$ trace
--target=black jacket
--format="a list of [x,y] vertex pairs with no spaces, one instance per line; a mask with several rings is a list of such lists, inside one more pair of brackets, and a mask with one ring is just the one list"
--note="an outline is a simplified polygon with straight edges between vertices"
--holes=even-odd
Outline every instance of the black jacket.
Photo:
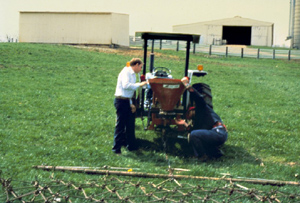
[[203,97],[195,88],[191,87],[190,90],[190,95],[191,99],[195,102],[195,116],[194,121],[193,130],[200,129],[205,129],[209,130],[213,128],[214,124],[219,121],[219,122],[223,123],[221,119],[214,111],[205,101]]

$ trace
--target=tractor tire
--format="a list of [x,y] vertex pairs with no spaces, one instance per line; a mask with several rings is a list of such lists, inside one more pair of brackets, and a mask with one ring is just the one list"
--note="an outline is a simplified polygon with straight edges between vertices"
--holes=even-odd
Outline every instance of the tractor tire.
[[200,94],[202,94],[206,103],[212,108],[213,108],[212,97],[211,89],[210,86],[204,83],[195,83],[197,84],[193,84],[192,87],[197,90]]

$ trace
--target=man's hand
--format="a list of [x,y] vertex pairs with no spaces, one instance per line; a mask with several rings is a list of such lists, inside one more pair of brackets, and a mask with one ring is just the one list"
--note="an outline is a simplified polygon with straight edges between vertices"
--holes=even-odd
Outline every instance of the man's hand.
[[131,104],[130,106],[131,108],[131,112],[134,113],[136,112],[136,108],[135,105]]
[[178,125],[185,125],[186,124],[185,120],[179,119],[175,119],[175,123]]
[[189,81],[188,77],[183,77],[181,80],[184,85],[188,84],[189,82]]
[[144,81],[140,83],[140,87],[144,86],[145,84],[146,86],[148,82],[146,81]]
[[189,82],[189,78],[187,77],[183,77],[181,80],[184,85],[188,90],[190,86]]

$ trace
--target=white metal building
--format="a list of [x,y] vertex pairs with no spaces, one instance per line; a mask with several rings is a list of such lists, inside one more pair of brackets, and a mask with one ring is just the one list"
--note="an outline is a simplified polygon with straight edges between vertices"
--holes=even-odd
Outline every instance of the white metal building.
[[19,41],[22,42],[45,43],[55,43],[78,44],[93,44],[112,45],[129,46],[129,14],[123,14],[107,12],[53,12],[20,12],[19,27]]
[[200,22],[196,23],[181,25],[173,25],[173,32],[200,34],[201,36],[200,44],[207,44],[205,45],[216,44],[220,45],[223,44],[239,44],[246,45],[269,46],[273,46],[273,30],[274,24],[272,23],[254,20],[253,19],[243,18],[239,16],[235,16],[237,17],[204,22]]

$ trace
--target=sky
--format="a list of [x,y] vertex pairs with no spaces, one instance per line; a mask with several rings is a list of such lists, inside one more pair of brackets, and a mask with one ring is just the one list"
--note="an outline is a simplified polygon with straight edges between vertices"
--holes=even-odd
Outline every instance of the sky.
[[66,11],[89,12],[114,12],[118,13],[129,14],[129,34],[133,36],[136,31],[172,32],[173,25],[185,24],[229,18],[239,16],[256,20],[274,23],[274,45],[279,46],[289,46],[289,41],[284,41],[288,35],[289,24],[290,0],[0,0],[0,41],[4,41],[7,36],[15,39],[18,38],[19,26],[19,11]]

